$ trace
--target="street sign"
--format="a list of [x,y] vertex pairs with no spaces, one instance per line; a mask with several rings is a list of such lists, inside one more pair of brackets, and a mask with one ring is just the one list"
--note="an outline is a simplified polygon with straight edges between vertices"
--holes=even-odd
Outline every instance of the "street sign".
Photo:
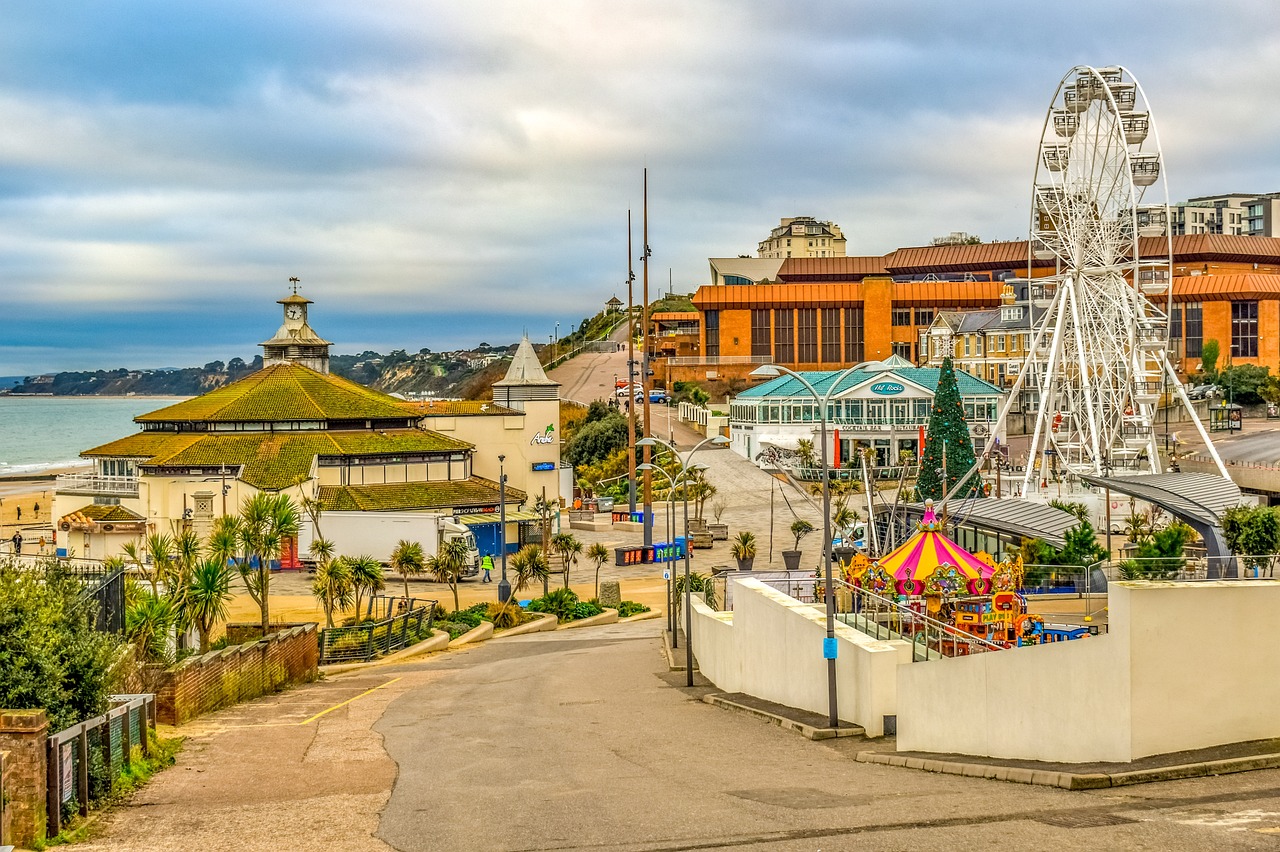
[[669,581],[671,578],[671,571],[668,569],[664,569],[662,576],[664,581]]

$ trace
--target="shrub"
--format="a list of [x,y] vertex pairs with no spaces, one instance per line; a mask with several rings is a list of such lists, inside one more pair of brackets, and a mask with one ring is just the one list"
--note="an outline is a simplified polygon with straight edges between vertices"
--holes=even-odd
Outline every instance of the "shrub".
[[519,625],[524,620],[524,614],[518,605],[509,601],[505,603],[486,603],[486,618],[491,621],[496,629],[507,629]]
[[619,604],[618,609],[619,618],[627,618],[640,613],[649,612],[651,608],[648,606],[637,602],[624,600]]
[[569,589],[562,588],[554,590],[545,595],[530,602],[528,609],[534,612],[542,612],[554,614],[560,622],[565,622],[574,620],[579,599],[576,593]]
[[572,620],[578,620],[592,617],[603,613],[603,609],[594,601],[580,601],[574,606]]

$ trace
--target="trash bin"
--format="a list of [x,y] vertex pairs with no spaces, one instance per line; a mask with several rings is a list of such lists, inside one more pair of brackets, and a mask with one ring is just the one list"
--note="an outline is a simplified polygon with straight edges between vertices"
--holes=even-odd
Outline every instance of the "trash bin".
[[614,500],[611,498],[600,497],[596,499],[597,512],[606,513],[612,512],[614,505]]

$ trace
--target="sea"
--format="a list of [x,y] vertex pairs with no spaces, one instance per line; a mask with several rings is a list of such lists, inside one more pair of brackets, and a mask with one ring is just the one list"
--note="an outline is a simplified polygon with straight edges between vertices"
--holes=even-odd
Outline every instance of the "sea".
[[132,422],[135,416],[170,405],[182,398],[78,396],[74,397],[10,396],[0,395],[0,477],[40,473],[51,468],[89,465],[78,453],[138,431],[138,425]]

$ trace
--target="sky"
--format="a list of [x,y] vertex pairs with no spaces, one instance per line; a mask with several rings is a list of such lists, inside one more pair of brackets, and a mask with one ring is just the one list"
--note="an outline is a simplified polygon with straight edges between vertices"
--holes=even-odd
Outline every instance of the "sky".
[[315,329],[345,352],[459,348],[564,333],[616,293],[626,300],[627,216],[631,209],[639,257],[643,169],[648,168],[650,288],[691,292],[710,279],[707,258],[751,253],[783,216],[809,215],[841,225],[851,254],[881,254],[957,230],[996,240],[1025,238],[1035,157],[1045,114],[1061,78],[1076,64],[1125,64],[1142,84],[1159,128],[1171,201],[1221,192],[1280,192],[1280,18],[1274,0],[1131,2],[838,2],[791,4],[736,0],[440,3],[432,0],[309,0],[305,2],[128,0],[107,3],[19,0],[0,4],[0,376],[76,369],[181,366],[254,355],[277,328],[289,277],[300,277]]

